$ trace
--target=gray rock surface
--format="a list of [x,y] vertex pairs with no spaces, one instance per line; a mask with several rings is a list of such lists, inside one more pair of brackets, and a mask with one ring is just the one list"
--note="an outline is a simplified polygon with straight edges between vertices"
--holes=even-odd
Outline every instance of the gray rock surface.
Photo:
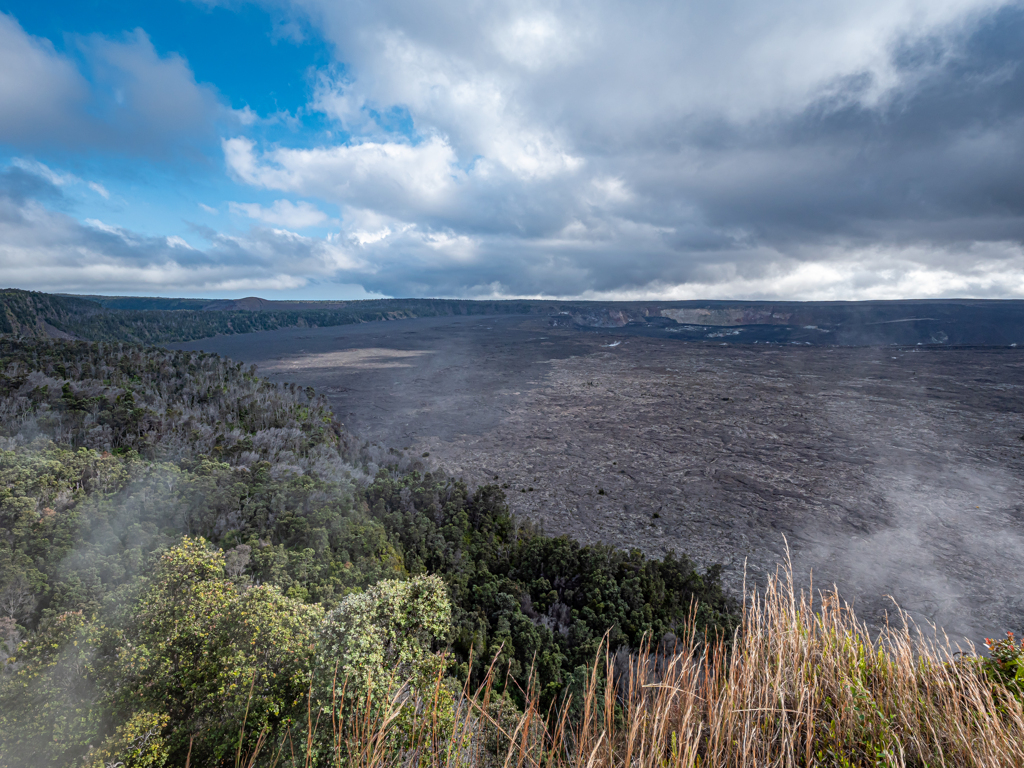
[[479,483],[501,479],[515,513],[541,522],[547,532],[640,549],[652,555],[683,551],[702,564],[724,562],[726,586],[738,592],[744,579],[760,581],[784,559],[787,540],[798,577],[819,587],[836,583],[862,617],[879,624],[896,601],[922,623],[935,622],[954,637],[974,640],[1024,626],[1024,352],[1016,349],[844,348],[715,345],[553,328],[542,318],[468,318],[427,319],[320,329],[296,329],[209,339],[177,347],[204,349],[256,364],[274,380],[312,385],[329,396],[341,421],[360,436],[430,458],[423,461]]

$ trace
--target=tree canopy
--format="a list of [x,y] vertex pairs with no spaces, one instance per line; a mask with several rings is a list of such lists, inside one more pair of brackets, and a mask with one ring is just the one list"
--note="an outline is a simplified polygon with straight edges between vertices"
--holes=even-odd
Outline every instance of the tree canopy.
[[183,764],[190,748],[194,765],[226,764],[260,738],[282,738],[312,699],[323,705],[340,672],[358,690],[367,671],[390,683],[426,681],[438,675],[478,683],[496,657],[497,692],[521,703],[530,683],[551,703],[578,687],[605,633],[613,647],[637,647],[645,635],[661,638],[694,617],[700,629],[731,636],[737,612],[720,588],[716,568],[700,574],[683,555],[654,561],[639,554],[547,536],[513,518],[497,484],[472,488],[397,451],[362,443],[336,422],[323,400],[313,390],[270,384],[243,367],[215,356],[107,343],[7,339],[0,349],[0,766],[69,766],[130,757],[129,765]]

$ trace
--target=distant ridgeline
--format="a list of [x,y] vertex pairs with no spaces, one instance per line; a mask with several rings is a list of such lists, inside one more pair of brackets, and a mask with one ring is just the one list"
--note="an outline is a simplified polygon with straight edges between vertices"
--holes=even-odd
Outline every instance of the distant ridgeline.
[[120,297],[84,297],[56,295],[9,289],[0,291],[0,333],[23,337],[75,338],[93,341],[120,341],[145,344],[195,340],[221,334],[232,334],[292,327],[321,327],[407,318],[470,314],[530,313],[530,306],[519,302],[502,302],[414,299],[387,299],[350,302],[270,302],[255,298],[230,301]]
[[552,324],[585,329],[594,329],[710,343],[760,343],[810,345],[861,346],[901,345],[958,346],[1024,346],[1024,300],[937,299],[845,302],[779,302],[699,301],[656,303],[586,303],[560,306],[552,316]]
[[845,302],[755,302],[727,301],[639,302],[575,302],[528,300],[485,301],[438,299],[382,299],[351,301],[271,301],[253,297],[229,300],[54,295],[10,289],[0,292],[0,333],[17,337],[60,338],[152,344],[194,340],[213,336],[292,327],[327,327],[358,323],[426,317],[465,315],[532,315],[545,317],[552,326],[711,343],[760,343],[829,346],[925,345],[932,346],[1024,346],[1024,301],[952,299]]

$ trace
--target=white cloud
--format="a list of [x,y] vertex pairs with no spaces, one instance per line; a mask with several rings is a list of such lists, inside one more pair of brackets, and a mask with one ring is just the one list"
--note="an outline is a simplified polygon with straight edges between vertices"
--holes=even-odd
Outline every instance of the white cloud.
[[299,289],[315,280],[329,280],[341,272],[363,269],[362,262],[352,254],[348,244],[304,237],[291,232],[259,230],[237,238],[215,236],[212,246],[203,251],[192,247],[181,236],[149,237],[94,219],[87,219],[85,227],[66,214],[50,211],[30,199],[20,203],[5,195],[0,187],[0,207],[7,215],[0,217],[0,283],[46,291],[146,293],[171,288],[196,295],[236,291],[253,292]]
[[246,104],[242,109],[234,111],[234,115],[240,124],[247,127],[257,124],[260,120],[259,115]]
[[196,250],[186,241],[181,236],[168,236],[165,241],[169,247],[176,248],[184,248],[190,250]]
[[435,233],[431,232],[423,234],[423,241],[426,246],[436,251],[444,253],[453,260],[464,262],[472,262],[478,254],[479,241],[465,235],[457,235],[450,232],[443,232]]
[[88,84],[69,60],[57,53],[49,41],[27,35],[14,18],[0,12],[0,126],[0,141],[15,145],[24,141],[33,142],[42,137],[52,138],[60,132],[68,112],[80,107],[88,98]]
[[100,231],[117,236],[129,243],[133,242],[126,232],[121,228],[114,225],[109,225],[102,221],[94,218],[86,218],[85,223],[94,228]]
[[595,205],[611,206],[632,201],[635,196],[621,177],[600,177],[590,180],[593,190],[587,201]]
[[364,96],[349,87],[345,80],[335,80],[327,71],[320,71],[317,76],[312,103],[313,109],[326,115],[339,123],[345,130],[360,136],[372,135],[378,132],[370,113]]
[[997,243],[984,246],[973,246],[946,254],[955,264],[935,264],[935,252],[918,248],[894,249],[835,249],[832,260],[800,260],[776,254],[773,259],[754,272],[745,274],[726,265],[709,280],[698,280],[676,285],[657,283],[626,291],[589,292],[584,298],[625,300],[655,297],[665,300],[722,299],[830,301],[981,297],[986,298],[1004,298],[1024,295],[1024,249],[1017,243]]
[[366,142],[360,144],[304,149],[273,148],[257,155],[253,141],[245,138],[234,138],[223,141],[226,162],[231,173],[241,181],[259,187],[318,197],[342,204],[357,202],[379,210],[428,209],[442,206],[464,174],[455,165],[455,156],[447,142],[435,136],[419,144]]
[[228,206],[232,213],[245,216],[269,224],[274,224],[299,229],[331,223],[330,217],[315,206],[302,200],[297,204],[287,200],[277,200],[268,209],[258,204],[252,204],[229,202]]
[[251,110],[233,110],[224,103],[214,87],[197,82],[186,60],[174,53],[161,55],[141,28],[116,39],[97,35],[67,38],[74,54],[57,53],[50,41],[28,35],[13,17],[0,12],[0,142],[24,150],[57,147],[160,157],[216,145],[218,127],[250,126],[257,120]]
[[[519,90],[528,85],[521,79],[522,67],[512,67],[503,59],[506,68],[494,68],[483,62],[461,55],[458,46],[442,48],[423,43],[412,30],[382,24],[382,29],[351,42],[359,59],[358,77],[335,81],[322,72],[318,83],[314,107],[341,121],[349,131],[372,136],[381,132],[369,120],[369,110],[386,111],[394,106],[410,109],[421,132],[440,136],[466,164],[477,157],[522,179],[547,178],[579,169],[585,161],[571,152],[558,132],[531,118],[529,104],[521,100]],[[544,15],[523,22],[522,33],[544,38],[553,50],[565,51],[568,41],[551,37],[560,29],[554,17]],[[540,50],[536,44],[526,55],[539,67]],[[361,55],[371,37],[373,54],[365,58]],[[546,23],[550,29],[547,38],[538,32]],[[473,33],[485,35],[483,27]]]
[[535,72],[572,60],[578,53],[580,30],[567,25],[553,13],[545,10],[515,16],[497,24],[492,33],[495,47],[508,62]]
[[60,187],[70,184],[80,183],[81,179],[73,174],[56,171],[43,163],[33,159],[17,157],[12,159],[11,163],[12,165],[42,178],[54,185]]
[[110,193],[101,183],[93,181],[85,181],[74,174],[56,170],[41,162],[30,158],[15,157],[11,160],[11,165],[26,171],[45,180],[56,187],[63,187],[85,183],[89,188],[106,200],[110,199]]
[[517,168],[514,148],[544,144],[544,154],[574,156],[577,140],[616,142],[650,131],[653,126],[683,119],[719,117],[744,123],[766,113],[797,112],[850,77],[867,76],[870,82],[857,98],[873,102],[899,85],[903,76],[893,63],[892,47],[903,42],[955,36],[980,15],[1005,4],[999,0],[867,0],[828,3],[800,0],[769,4],[754,0],[693,4],[656,0],[552,4],[495,2],[483,6],[456,0],[431,4],[429,13],[402,0],[384,0],[371,4],[336,3],[329,0],[295,0],[293,7],[317,22],[345,59],[346,82],[335,89],[335,110],[322,82],[318,104],[347,122],[367,104],[383,110],[395,104],[408,107],[418,124],[447,136],[460,156],[482,155],[500,163],[509,152],[509,168]]

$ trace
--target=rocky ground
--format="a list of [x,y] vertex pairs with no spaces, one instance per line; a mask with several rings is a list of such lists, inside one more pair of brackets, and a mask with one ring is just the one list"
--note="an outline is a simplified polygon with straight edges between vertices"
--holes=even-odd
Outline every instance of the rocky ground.
[[187,345],[255,363],[272,379],[311,385],[330,396],[339,417],[354,433],[428,458],[423,461],[476,482],[501,480],[516,514],[540,521],[548,532],[641,549],[652,555],[683,551],[702,564],[724,562],[726,584],[738,592],[744,576],[759,581],[784,558],[787,540],[798,576],[819,586],[836,583],[862,616],[878,623],[895,600],[922,622],[935,622],[954,635],[979,639],[1024,626],[1024,352],[1014,349],[846,348],[701,344],[617,333],[551,328],[545,318],[431,318],[321,329],[296,329],[207,339]]

